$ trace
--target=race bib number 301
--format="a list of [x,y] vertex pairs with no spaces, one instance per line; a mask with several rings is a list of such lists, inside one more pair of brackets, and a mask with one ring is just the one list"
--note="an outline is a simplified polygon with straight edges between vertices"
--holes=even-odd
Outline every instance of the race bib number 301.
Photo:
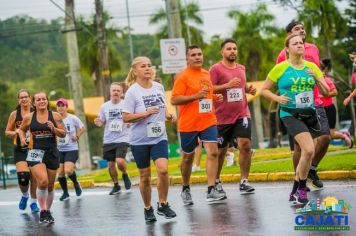
[[227,89],[227,101],[230,102],[236,102],[243,101],[243,96],[242,89],[240,88],[234,88],[232,89]]
[[199,113],[208,113],[212,112],[212,99],[203,99],[199,100]]
[[296,104],[296,108],[302,108],[311,107],[314,103],[313,95],[313,91],[308,91],[300,93],[295,96]]
[[109,131],[114,132],[121,132],[123,128],[123,122],[119,120],[111,120],[109,123]]
[[165,126],[164,122],[152,122],[147,125],[147,136],[150,137],[158,137],[162,136],[165,132]]
[[42,162],[44,155],[45,151],[40,149],[30,149],[28,152],[27,156],[26,161],[42,163]]

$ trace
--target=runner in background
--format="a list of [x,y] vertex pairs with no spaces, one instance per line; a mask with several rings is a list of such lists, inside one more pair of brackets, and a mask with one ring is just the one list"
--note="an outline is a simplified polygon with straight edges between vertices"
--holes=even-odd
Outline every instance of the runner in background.
[[126,169],[126,162],[125,158],[129,144],[128,141],[129,130],[128,125],[123,122],[122,115],[124,100],[122,100],[123,92],[123,86],[117,82],[113,82],[110,87],[110,100],[104,103],[100,108],[99,117],[94,119],[94,124],[99,127],[101,127],[105,124],[103,142],[103,159],[108,160],[108,165],[109,173],[114,184],[113,188],[109,194],[114,195],[120,193],[121,189],[118,180],[118,176],[116,166],[116,164],[118,168],[122,173],[122,178],[124,182],[125,188],[127,190],[131,189],[131,182]]
[[58,181],[63,191],[63,193],[59,200],[62,201],[69,199],[69,195],[68,191],[67,182],[65,175],[72,181],[77,197],[80,197],[82,193],[82,190],[77,178],[75,170],[75,165],[77,161],[79,156],[78,145],[78,141],[80,137],[85,131],[84,125],[78,117],[67,112],[68,106],[68,102],[65,98],[61,98],[57,100],[57,110],[63,120],[64,125],[66,129],[66,134],[65,138],[57,138],[57,146],[60,153],[60,165],[57,171],[58,175]]
[[[30,169],[26,160],[27,153],[28,149],[27,145],[22,147],[21,142],[19,136],[19,130],[24,116],[28,114],[33,111],[30,104],[31,98],[29,92],[24,89],[20,89],[17,95],[18,101],[18,105],[14,111],[9,116],[5,132],[6,136],[13,139],[14,145],[14,151],[13,155],[17,174],[19,187],[22,193],[22,196],[19,203],[19,210],[25,210],[27,206],[27,202],[29,198],[29,194],[28,191],[30,186],[30,190],[31,202],[30,207],[32,212],[39,212],[39,209],[37,205],[36,192],[36,183],[35,178],[31,176]],[[29,138],[29,131],[26,135],[27,143]]]
[[332,68],[331,60],[329,59],[323,59],[321,62],[321,69],[323,72],[325,81],[329,87],[330,91],[327,97],[325,97],[320,94],[320,98],[323,102],[323,106],[325,110],[327,116],[330,129],[330,134],[332,139],[342,139],[349,148],[352,148],[353,144],[353,141],[349,132],[347,131],[343,132],[335,131],[336,119],[337,113],[336,108],[334,104],[333,97],[337,96],[338,92],[335,85],[332,80],[330,75],[329,74]]

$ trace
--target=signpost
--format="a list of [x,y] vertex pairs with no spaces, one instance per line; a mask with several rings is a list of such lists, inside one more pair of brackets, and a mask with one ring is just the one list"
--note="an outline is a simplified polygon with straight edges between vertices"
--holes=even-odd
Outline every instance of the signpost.
[[176,74],[180,72],[187,66],[186,62],[185,47],[185,43],[183,38],[174,38],[170,39],[161,39],[160,41],[160,45],[162,64],[162,70],[164,74]]

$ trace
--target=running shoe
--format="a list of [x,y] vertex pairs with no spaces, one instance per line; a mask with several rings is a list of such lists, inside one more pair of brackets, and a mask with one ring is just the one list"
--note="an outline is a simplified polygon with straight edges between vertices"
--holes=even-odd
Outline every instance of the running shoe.
[[315,170],[310,169],[308,174],[308,178],[310,181],[313,187],[318,188],[316,189],[321,189],[323,188],[323,184],[321,180],[319,178],[317,174],[317,171]]
[[145,220],[147,223],[154,222],[157,220],[154,214],[154,210],[153,210],[152,206],[148,209],[145,208],[144,211]]
[[122,174],[122,178],[124,182],[125,188],[127,190],[131,189],[131,187],[132,185],[129,177],[128,174]]
[[19,209],[21,210],[25,210],[27,206],[27,202],[29,198],[29,197],[22,196],[19,203]]
[[63,193],[61,197],[59,199],[60,201],[64,201],[69,200],[70,197],[68,193]]
[[211,193],[207,193],[207,196],[206,201],[209,202],[218,201],[222,200],[226,198],[226,194],[219,192],[215,187],[209,192]]
[[82,189],[79,182],[78,181],[75,185],[74,183],[74,186],[76,194],[77,197],[81,197],[82,193]]
[[306,188],[298,188],[295,194],[294,193],[295,203],[299,205],[304,205],[308,203],[309,201],[307,197],[307,192]]
[[354,147],[353,146],[353,141],[351,136],[349,132],[347,131],[343,132],[343,133],[345,141],[345,144],[350,148]]
[[168,201],[166,204],[162,203],[161,204],[157,203],[158,207],[157,208],[157,214],[164,216],[166,219],[170,219],[176,217],[176,213],[171,209],[168,203]]
[[226,199],[227,198],[226,193],[223,188],[221,182],[220,181],[216,183],[215,186],[216,190],[219,192],[224,194],[225,195],[224,199]]
[[248,180],[243,180],[242,184],[241,182],[240,184],[240,188],[239,186],[240,192],[240,194],[253,194],[255,190],[249,183]]
[[31,212],[34,213],[41,211],[40,210],[36,202],[34,202],[30,204]]
[[48,223],[47,211],[45,210],[41,210],[40,212],[39,223]]
[[50,210],[47,210],[47,223],[52,224],[55,222],[55,221],[51,214]]
[[120,185],[114,185],[114,186],[109,194],[110,195],[114,195],[120,193],[121,189]]
[[192,198],[191,193],[189,188],[187,188],[181,192],[181,197],[183,201],[183,204],[186,205],[192,205],[194,204]]
[[296,196],[295,198],[294,193],[290,193],[289,199],[289,203],[292,205],[295,205],[296,203]]

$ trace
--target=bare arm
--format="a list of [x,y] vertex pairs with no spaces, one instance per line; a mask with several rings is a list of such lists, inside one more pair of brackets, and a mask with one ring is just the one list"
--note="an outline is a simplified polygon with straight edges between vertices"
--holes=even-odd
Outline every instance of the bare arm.
[[174,105],[185,105],[199,99],[206,98],[209,92],[209,90],[207,89],[201,89],[199,92],[193,95],[179,95],[171,98],[171,104]]
[[335,89],[331,89],[328,95],[328,97],[334,97],[338,95],[338,93],[337,89],[333,88]]
[[146,118],[153,114],[158,114],[160,109],[157,107],[149,107],[146,112],[138,113],[129,113],[123,112],[122,115],[123,121],[126,123],[134,123]]
[[55,121],[57,127],[49,125],[53,122],[48,121],[47,123],[50,128],[55,135],[61,138],[64,138],[66,135],[66,129],[65,129],[63,121],[59,113],[55,112],[53,112],[54,121]]
[[28,114],[24,117],[20,127],[19,130],[19,137],[21,142],[21,146],[25,146],[27,145],[26,140],[26,133],[29,129],[29,128],[33,114],[34,113],[29,113],[31,114]]
[[286,97],[284,94],[279,96],[273,93],[271,90],[275,85],[275,83],[271,80],[268,78],[267,78],[261,89],[261,90],[260,94],[270,100],[273,101],[277,102],[281,104],[286,104],[289,102],[290,98]]
[[241,84],[241,80],[236,77],[232,79],[228,82],[224,84],[220,85],[214,85],[213,87],[213,91],[214,93],[218,93],[224,91],[224,90],[232,88],[240,85]]
[[10,115],[8,119],[8,120],[5,132],[6,137],[13,138],[18,132],[18,130],[17,130],[15,125],[16,111],[13,111]]

